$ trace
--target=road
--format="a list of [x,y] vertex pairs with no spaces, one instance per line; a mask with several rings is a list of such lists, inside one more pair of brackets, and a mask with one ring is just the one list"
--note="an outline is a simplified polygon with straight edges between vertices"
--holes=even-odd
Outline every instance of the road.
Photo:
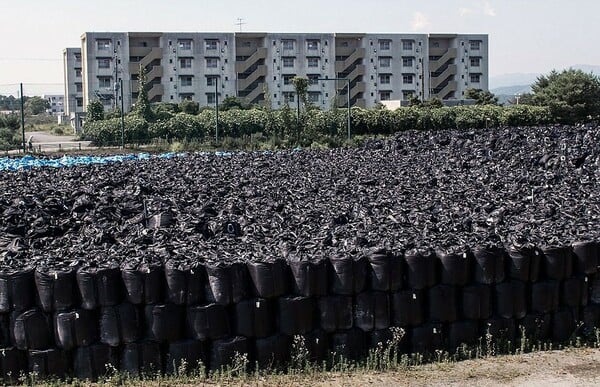
[[33,147],[36,152],[54,152],[63,150],[84,149],[90,149],[90,141],[77,141],[76,136],[72,135],[56,135],[44,132],[37,132],[25,132],[25,138],[27,142],[32,135],[32,143]]

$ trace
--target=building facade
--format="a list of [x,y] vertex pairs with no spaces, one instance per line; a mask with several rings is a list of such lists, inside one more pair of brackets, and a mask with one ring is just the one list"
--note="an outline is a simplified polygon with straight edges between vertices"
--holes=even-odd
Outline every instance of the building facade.
[[81,48],[67,48],[63,50],[64,76],[64,98],[63,102],[64,112],[63,121],[70,121],[71,124],[78,132],[81,127],[83,114],[85,108],[83,94],[83,76],[82,65]]
[[45,94],[40,96],[48,102],[48,109],[46,109],[46,113],[52,115],[59,116],[64,114],[64,95],[56,94]]
[[435,96],[449,103],[460,103],[467,88],[488,90],[488,35],[431,34],[235,33],[164,33],[157,32],[109,33],[90,33],[82,34],[82,44],[77,62],[77,49],[65,49],[65,101],[67,115],[84,107],[97,98],[109,109],[121,106],[121,94],[125,111],[130,111],[138,96],[140,68],[145,68],[148,94],[150,102],[180,102],[186,99],[196,101],[202,106],[213,106],[216,100],[231,96],[245,99],[247,103],[266,104],[276,108],[296,101],[292,80],[296,75],[309,79],[308,100],[322,108],[347,106],[372,107],[382,101],[397,100],[405,104],[413,97],[423,101]]

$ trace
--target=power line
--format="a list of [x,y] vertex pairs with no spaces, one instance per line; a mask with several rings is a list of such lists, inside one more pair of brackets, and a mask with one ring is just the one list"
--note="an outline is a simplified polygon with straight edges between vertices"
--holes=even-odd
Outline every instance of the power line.
[[54,61],[58,62],[59,61],[63,61],[63,59],[43,58],[14,58],[0,57],[0,61]]

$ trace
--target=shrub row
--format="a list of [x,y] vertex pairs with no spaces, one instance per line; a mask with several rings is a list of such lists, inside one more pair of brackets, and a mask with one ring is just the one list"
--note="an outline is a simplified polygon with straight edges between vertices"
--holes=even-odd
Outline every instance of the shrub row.
[[[427,130],[456,128],[463,129],[508,126],[530,126],[549,123],[553,120],[547,108],[523,105],[505,107],[488,105],[484,106],[462,106],[427,109],[415,107],[400,108],[396,110],[351,108],[352,135],[383,135],[413,129]],[[238,138],[258,133],[268,136],[275,136],[312,142],[324,136],[335,137],[344,137],[347,131],[347,118],[346,111],[342,109],[324,111],[315,109],[302,113],[300,131],[298,131],[296,111],[285,108],[276,111],[255,109],[247,110],[230,110],[219,113],[219,138],[227,137]],[[216,119],[214,110],[205,110],[196,115],[181,113],[170,115],[162,115],[156,122],[147,122],[139,117],[130,115],[125,120],[124,138],[126,143],[142,143],[158,138],[172,140],[194,140],[203,141],[214,137]],[[99,145],[118,144],[121,139],[121,120],[116,118],[86,123],[83,137]]]

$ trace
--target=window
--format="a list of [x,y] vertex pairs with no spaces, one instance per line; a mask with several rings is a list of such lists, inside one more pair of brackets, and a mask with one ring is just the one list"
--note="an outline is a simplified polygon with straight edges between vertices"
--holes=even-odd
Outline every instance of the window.
[[180,84],[183,88],[184,87],[192,86],[193,78],[194,77],[188,76],[181,76],[180,79]]
[[75,55],[74,53],[74,58],[77,63],[80,63],[81,61],[81,54],[77,53]]
[[471,51],[472,50],[480,50],[480,47],[481,41],[477,40],[472,40],[474,41],[469,41]]
[[413,82],[413,74],[403,74],[403,84],[412,84]]
[[295,76],[295,74],[285,74],[281,77],[283,77],[283,83],[284,85],[288,85],[292,84],[292,80]]
[[218,64],[219,58],[206,58],[206,67],[209,68],[217,68],[218,66]]
[[392,66],[391,65],[391,57],[380,57],[379,60],[379,66],[384,68]]
[[319,42],[319,40],[307,40],[307,50],[318,50]]
[[319,65],[319,58],[317,57],[310,57],[308,58],[307,59],[308,67],[318,67]]
[[480,81],[481,74],[471,74],[470,77],[470,82],[473,83],[479,83]]
[[381,101],[390,100],[391,98],[391,92],[389,91],[381,91],[379,94],[379,98]]
[[97,43],[97,50],[110,50],[111,41],[106,39],[100,39],[96,41]]
[[82,70],[80,69],[75,69],[75,76],[79,78],[82,76]]
[[250,41],[244,41],[241,43],[241,47],[248,48],[252,46],[252,45]]
[[470,65],[474,67],[478,67],[480,66],[481,58],[477,57],[471,57],[470,60]]
[[283,67],[294,67],[294,62],[295,58],[293,57],[283,57],[282,59],[283,63]]
[[379,78],[379,82],[382,84],[390,84],[391,82],[391,74],[380,74]]
[[403,99],[405,100],[409,100],[413,98],[414,97],[414,93],[413,91],[405,90],[401,93],[403,93]]
[[82,84],[83,83],[75,83],[76,88],[76,92],[81,92],[83,91]]
[[207,103],[210,104],[215,104],[216,102],[216,100],[215,93],[207,93],[206,95],[207,99]]
[[320,92],[309,92],[308,95],[308,101],[314,103],[319,102],[320,98]]
[[185,68],[192,68],[192,58],[180,58],[179,60],[179,64],[180,68],[184,69]]
[[286,40],[282,40],[282,46],[283,50],[293,50],[294,48],[294,40],[289,40],[290,39]]
[[402,49],[405,50],[413,50],[413,46],[414,42],[413,40],[402,40]]
[[112,77],[104,76],[100,76],[102,77],[98,77],[98,81],[100,89],[101,88],[111,88],[112,86]]
[[379,46],[380,50],[390,50],[391,46],[391,40],[380,40],[379,42]]
[[79,107],[83,107],[83,99],[82,97],[78,97],[77,99],[76,97],[76,106]]
[[309,83],[309,85],[316,85],[318,84],[318,80],[320,76],[319,74],[311,74],[307,75],[307,76]]
[[218,48],[218,40],[205,40],[205,49],[208,50],[217,50]]
[[283,92],[284,101],[289,102],[294,102],[295,100],[295,93],[293,92]]
[[413,66],[413,62],[414,58],[412,57],[403,57],[402,60],[402,66],[407,67],[411,67]]
[[101,69],[106,69],[110,68],[111,60],[111,58],[98,58],[98,68]]
[[192,48],[192,40],[187,39],[185,40],[179,40],[178,43],[178,48],[181,50],[191,50]]
[[217,79],[219,77],[213,76],[207,76],[206,79],[206,86],[210,86],[214,87],[216,85]]

